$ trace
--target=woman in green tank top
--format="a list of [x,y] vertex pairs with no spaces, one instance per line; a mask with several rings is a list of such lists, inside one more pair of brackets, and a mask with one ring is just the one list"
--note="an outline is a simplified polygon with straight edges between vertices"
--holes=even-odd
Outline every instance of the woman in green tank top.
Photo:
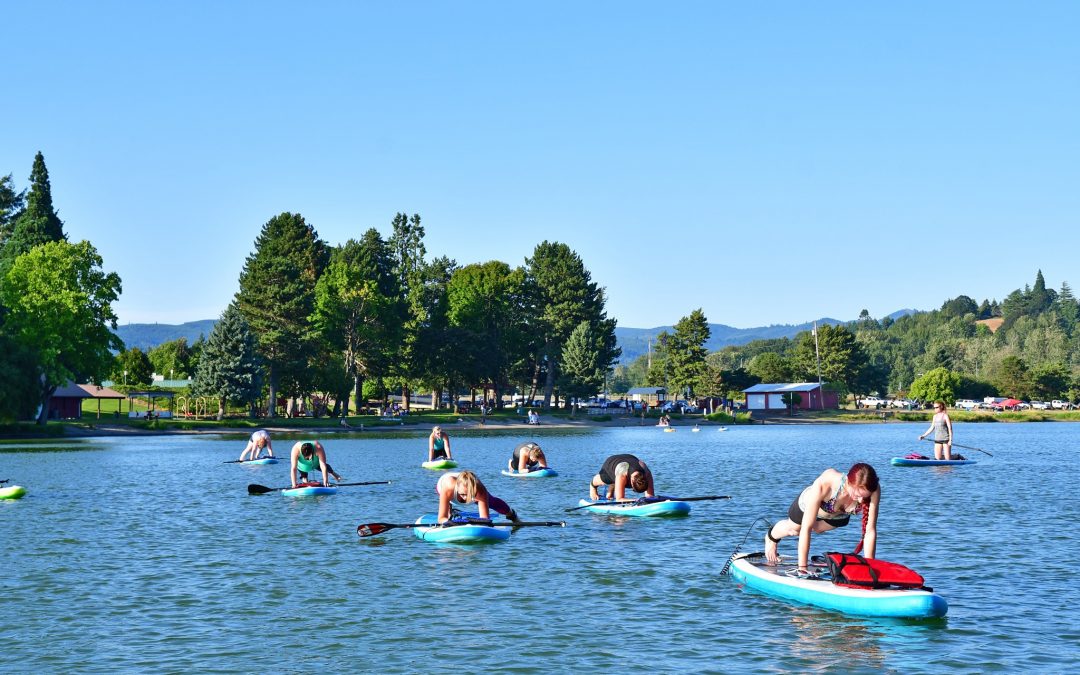
[[290,470],[290,478],[293,488],[297,487],[297,473],[299,472],[301,482],[307,482],[309,473],[320,469],[322,476],[322,484],[328,487],[328,477],[332,475],[336,481],[340,482],[341,478],[327,462],[324,448],[319,441],[304,441],[295,443],[291,451]]

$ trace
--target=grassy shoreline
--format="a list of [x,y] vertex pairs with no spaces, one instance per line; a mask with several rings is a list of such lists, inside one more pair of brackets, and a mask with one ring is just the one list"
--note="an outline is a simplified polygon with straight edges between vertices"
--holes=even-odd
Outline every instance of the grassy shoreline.
[[[395,420],[387,420],[365,415],[348,417],[344,426],[338,418],[227,418],[223,420],[182,418],[145,420],[120,417],[85,417],[80,420],[49,421],[45,426],[28,422],[0,425],[0,440],[79,438],[98,436],[176,434],[245,434],[255,429],[264,428],[283,434],[295,433],[346,434],[369,432],[426,432],[436,424],[460,431],[520,430],[529,434],[549,429],[653,426],[660,416],[654,413],[642,419],[640,415],[615,416],[578,414],[573,417],[562,411],[542,414],[540,426],[529,426],[513,410],[489,414],[482,425],[479,414],[460,415],[449,412],[423,412]],[[722,413],[710,415],[671,415],[672,426],[754,425],[759,424],[855,424],[899,422],[930,422],[932,411],[896,411],[842,410],[800,411],[794,416],[778,413],[729,416]],[[1029,411],[1018,412],[949,411],[954,423],[1007,423],[1080,421],[1080,411]]]

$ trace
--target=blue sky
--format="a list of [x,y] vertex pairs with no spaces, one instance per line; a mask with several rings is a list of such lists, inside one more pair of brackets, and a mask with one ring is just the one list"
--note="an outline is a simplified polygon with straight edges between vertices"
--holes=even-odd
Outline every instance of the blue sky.
[[466,264],[496,259],[520,265],[544,239],[570,244],[608,294],[608,312],[627,328],[671,324],[700,306],[710,321],[740,327],[886,314],[901,308],[931,309],[959,294],[1000,299],[1042,270],[1049,286],[1080,285],[1076,255],[1080,238],[1080,42],[1076,38],[1080,6],[1074,3],[649,3],[619,2],[471,3],[40,2],[5,4],[0,52],[5,93],[0,122],[0,172],[25,188],[35,151],[44,152],[58,210],[71,240],[89,239],[123,280],[119,321],[172,323],[217,317],[232,298],[241,268],[263,223],[282,211],[300,212],[333,245],[375,227],[388,237],[395,212],[421,213],[428,251]]

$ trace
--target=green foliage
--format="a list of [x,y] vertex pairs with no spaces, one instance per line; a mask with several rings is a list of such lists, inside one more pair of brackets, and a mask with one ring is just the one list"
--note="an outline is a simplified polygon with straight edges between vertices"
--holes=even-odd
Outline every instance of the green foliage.
[[[4,325],[5,332],[34,356],[40,377],[40,399],[43,406],[56,388],[70,381],[103,380],[113,362],[112,349],[118,349],[123,345],[110,329],[116,329],[116,317],[111,306],[121,292],[121,279],[114,273],[105,273],[101,270],[102,260],[95,249],[85,240],[74,245],[62,240],[39,245],[15,259],[0,283],[0,301],[8,310]],[[38,422],[44,423],[44,413]]]
[[1032,378],[1027,366],[1021,358],[1010,354],[1003,359],[995,377],[994,383],[1000,393],[1005,396],[1022,399],[1029,399],[1034,388]]
[[545,401],[551,396],[564,344],[579,323],[588,322],[602,349],[600,360],[605,371],[614,363],[620,353],[614,336],[615,320],[607,318],[604,308],[605,303],[603,291],[593,282],[580,257],[565,244],[544,241],[535,248],[532,256],[526,260],[526,283],[528,303],[531,308],[529,325],[538,340],[535,352],[537,375],[543,369],[545,378]]
[[25,207],[14,221],[10,235],[6,240],[0,254],[0,274],[9,269],[17,257],[42,244],[66,240],[62,224],[54,209],[48,172],[42,155],[39,151],[35,157],[30,179],[31,184],[25,203]]
[[858,393],[867,393],[867,389],[879,384],[866,376],[869,360],[858,342],[854,333],[845,327],[825,324],[817,328],[817,351],[815,351],[815,337],[810,331],[800,334],[791,361],[796,377],[806,381],[817,381],[819,369],[817,354],[820,353],[820,373],[823,380],[843,382],[849,389]]
[[262,387],[262,368],[257,352],[256,341],[243,314],[234,302],[226,309],[212,331],[202,351],[192,386],[192,395],[213,397],[220,403],[216,418],[221,419],[228,403],[251,403],[258,397]]
[[935,401],[940,400],[951,406],[956,402],[956,391],[960,388],[960,375],[945,368],[936,368],[926,373],[915,380],[910,389],[910,395],[922,401]]
[[191,349],[188,345],[186,337],[160,344],[149,351],[148,356],[154,371],[168,379],[184,379],[192,376],[194,372]]
[[149,356],[137,347],[122,351],[116,356],[108,377],[115,382],[130,385],[145,387],[151,385],[154,368]]
[[747,366],[746,371],[761,382],[770,383],[783,383],[792,381],[792,373],[791,364],[781,354],[766,352],[757,355],[752,358]]
[[369,229],[359,243],[351,239],[332,252],[329,263],[317,283],[315,291],[315,308],[312,319],[326,343],[337,350],[345,372],[352,380],[357,399],[362,400],[363,381],[368,377],[389,375],[389,362],[400,340],[401,323],[401,300],[389,248],[375,229]]
[[674,391],[687,392],[688,400],[708,386],[707,381],[709,371],[706,359],[707,353],[705,345],[710,336],[710,329],[706,318],[701,309],[694,309],[690,315],[681,319],[674,327],[675,332],[671,342],[670,352],[672,369],[671,386]]
[[15,192],[12,174],[0,178],[0,248],[4,245],[11,235],[15,218],[22,210],[25,198],[25,192]]
[[255,251],[247,257],[239,281],[240,289],[234,301],[256,338],[257,349],[269,371],[270,401],[270,415],[274,416],[279,378],[292,384],[293,391],[284,391],[288,395],[300,393],[294,390],[307,377],[306,365],[319,337],[310,319],[314,309],[316,283],[326,264],[328,254],[324,243],[301,215],[286,212],[274,217],[265,224],[255,242]]
[[[564,346],[560,361],[561,367],[559,386],[561,392],[566,396],[573,399],[583,399],[596,394],[603,385],[606,365],[603,361],[604,346],[594,333],[591,325],[584,320],[571,334]],[[571,407],[572,416],[576,408]]]
[[40,400],[38,392],[40,387],[35,354],[31,349],[21,344],[9,334],[5,326],[0,328],[0,379],[4,384],[0,389],[0,422],[8,423],[31,417]]

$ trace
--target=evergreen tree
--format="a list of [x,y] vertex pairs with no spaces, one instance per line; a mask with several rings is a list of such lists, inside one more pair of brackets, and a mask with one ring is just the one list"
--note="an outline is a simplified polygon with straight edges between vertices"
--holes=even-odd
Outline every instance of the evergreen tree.
[[[571,333],[564,346],[560,359],[560,371],[559,390],[569,399],[582,399],[596,394],[603,385],[607,364],[603,362],[604,347],[593,333],[592,327],[587,321],[583,321]],[[578,407],[571,405],[571,418]]]
[[25,192],[15,192],[12,174],[0,178],[0,249],[5,244],[12,232],[14,221],[22,210],[25,196]]
[[424,301],[430,294],[425,291],[425,264],[426,248],[423,242],[425,233],[419,213],[409,217],[406,213],[398,212],[392,221],[392,233],[389,242],[394,262],[393,271],[397,278],[402,310],[402,337],[393,359],[395,376],[402,389],[407,408],[409,403],[409,383],[418,380],[425,369],[425,359],[434,355],[421,353],[418,349],[421,334],[431,323],[432,317],[428,316],[426,308],[430,303]]
[[57,241],[66,241],[62,222],[56,214],[53,204],[49,176],[42,153],[38,152],[35,158],[30,178],[30,188],[26,200],[25,208],[14,221],[10,235],[6,240],[0,254],[0,273],[9,269],[14,259],[41,244]]
[[192,385],[192,393],[199,396],[209,396],[218,399],[217,419],[222,420],[227,403],[250,403],[254,417],[254,403],[262,390],[262,367],[257,353],[256,340],[243,314],[235,303],[227,307],[213,329],[203,348]]
[[[299,381],[319,338],[310,319],[313,313],[315,301],[315,287],[328,258],[325,244],[301,215],[286,212],[274,217],[264,225],[255,242],[255,251],[247,257],[239,282],[240,288],[234,300],[256,337],[257,348],[268,370],[269,396],[268,415],[275,416],[279,381],[294,383]],[[296,394],[295,389],[284,393]]]
[[620,352],[616,345],[614,333],[616,322],[606,316],[603,290],[592,280],[580,257],[565,244],[545,241],[536,247],[532,257],[526,260],[527,285],[532,318],[530,324],[539,337],[534,382],[544,375],[544,407],[549,406],[564,344],[576,327],[583,321],[589,322],[597,339],[603,348],[601,356],[605,371],[617,359]]
[[672,376],[671,385],[677,392],[687,392],[687,399],[694,397],[696,392],[704,387],[708,371],[706,360],[707,352],[705,345],[712,334],[703,311],[699,308],[692,311],[690,315],[681,319],[674,327],[672,358]]
[[1062,287],[1057,299],[1058,311],[1063,321],[1067,331],[1072,332],[1078,321],[1080,321],[1080,305],[1071,290],[1071,288],[1067,282],[1062,282]]

